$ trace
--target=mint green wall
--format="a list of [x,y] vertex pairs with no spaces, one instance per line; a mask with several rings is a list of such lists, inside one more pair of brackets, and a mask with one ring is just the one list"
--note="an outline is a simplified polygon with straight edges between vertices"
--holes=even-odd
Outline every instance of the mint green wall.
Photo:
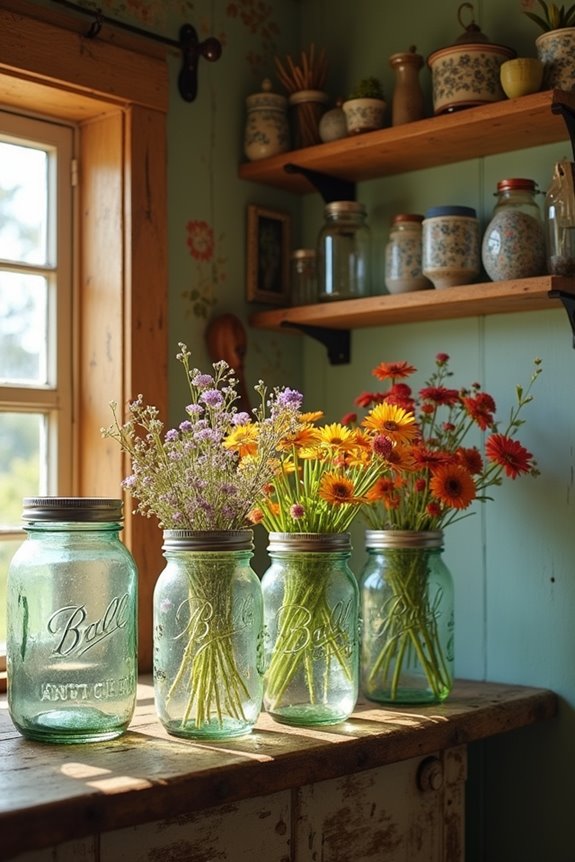
[[[506,415],[517,384],[527,382],[535,355],[543,359],[543,371],[520,438],[537,456],[542,475],[537,479],[524,478],[495,490],[496,499],[447,532],[446,555],[456,582],[456,668],[458,676],[548,687],[561,695],[561,711],[558,720],[472,747],[469,813],[471,862],[572,862],[574,855],[571,820],[575,788],[575,561],[573,480],[575,437],[575,357],[566,313],[551,308],[547,311],[367,329],[353,332],[351,365],[329,367],[323,348],[310,340],[249,329],[247,371],[250,388],[261,376],[269,383],[303,387],[308,408],[322,406],[331,420],[350,409],[354,396],[373,382],[369,371],[381,360],[407,359],[420,369],[416,383],[422,383],[439,351],[450,353],[457,385],[480,380]],[[414,44],[423,55],[452,42],[461,31],[457,18],[458,0],[353,0],[274,0],[258,5],[249,0],[139,0],[106,0],[103,12],[175,38],[185,20],[225,41],[222,58],[215,65],[200,61],[198,100],[189,105],[177,94],[178,57],[169,60],[172,80],[169,119],[169,191],[170,343],[174,357],[179,339],[190,345],[197,365],[206,366],[203,308],[209,315],[231,311],[246,323],[252,308],[245,303],[245,213],[248,202],[290,211],[294,220],[294,244],[312,244],[322,219],[322,206],[316,194],[302,199],[238,180],[247,94],[259,89],[263,76],[273,74],[272,53],[295,52],[312,40],[325,47],[330,61],[329,88],[333,97],[347,93],[356,78],[379,75],[389,99],[394,87],[387,57]],[[431,204],[460,203],[476,207],[484,227],[491,211],[496,181],[506,176],[531,176],[545,189],[555,160],[572,155],[567,143],[417,172],[361,184],[357,196],[368,205],[380,280],[390,215],[400,210],[422,211]],[[521,0],[476,0],[476,20],[491,39],[533,56],[536,28],[521,13]],[[188,222],[204,222],[214,231],[214,250],[205,261],[192,256],[186,241]],[[171,358],[170,407],[176,419],[186,398],[177,362]],[[360,525],[354,530],[356,570],[363,564]],[[430,112],[430,76],[425,68],[420,72]],[[198,292],[200,306],[189,299],[190,291]]]

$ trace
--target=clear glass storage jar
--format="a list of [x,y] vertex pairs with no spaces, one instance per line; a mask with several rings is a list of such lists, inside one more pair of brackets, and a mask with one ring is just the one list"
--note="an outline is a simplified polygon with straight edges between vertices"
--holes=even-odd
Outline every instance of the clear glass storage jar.
[[365,297],[371,294],[370,256],[371,252],[371,234],[366,219],[366,208],[362,203],[351,201],[329,202],[325,208],[325,222],[319,233],[317,247],[318,295],[320,301],[326,301]]
[[497,183],[497,201],[490,221],[483,235],[481,255],[484,268],[488,276],[494,281],[527,278],[543,274],[546,268],[544,227],[540,209],[535,199],[538,190],[535,182],[530,179],[515,178],[502,180]]
[[547,267],[549,274],[558,276],[575,277],[575,162],[562,161],[555,164],[552,180],[547,192],[545,200],[545,219],[546,241]]
[[291,276],[290,280],[291,296],[291,304],[295,306],[309,304],[316,302],[317,298],[316,253],[315,249],[301,248],[293,251],[290,258],[291,264]]
[[27,537],[11,560],[8,576],[7,618],[7,652],[8,706],[13,723],[26,738],[51,743],[77,743],[113,739],[125,731],[132,717],[136,698],[137,676],[137,573],[133,557],[119,539],[122,522],[122,500],[90,498],[36,497],[24,499],[23,516]]

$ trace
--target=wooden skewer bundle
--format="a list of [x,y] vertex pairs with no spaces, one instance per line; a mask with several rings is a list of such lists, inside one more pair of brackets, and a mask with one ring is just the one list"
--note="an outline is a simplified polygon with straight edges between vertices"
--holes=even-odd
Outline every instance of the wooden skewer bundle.
[[[274,58],[278,78],[290,97],[305,91],[316,91],[323,92],[327,75],[327,62],[324,48],[316,54],[315,44],[311,43],[308,49],[301,51],[299,64],[288,54],[283,62],[278,57]],[[320,119],[324,110],[324,102],[315,100],[297,102],[290,99],[291,104],[295,104],[296,112],[296,146],[312,146],[320,142],[318,127]]]

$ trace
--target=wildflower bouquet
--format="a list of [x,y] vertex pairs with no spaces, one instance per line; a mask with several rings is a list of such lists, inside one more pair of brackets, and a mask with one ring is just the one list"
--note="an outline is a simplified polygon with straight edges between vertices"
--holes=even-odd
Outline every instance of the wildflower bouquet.
[[[261,679],[253,683],[240,659],[237,646],[242,632],[259,615],[245,607],[239,616],[234,610],[233,569],[224,543],[218,553],[217,539],[246,534],[248,512],[274,473],[276,450],[285,436],[296,429],[301,396],[291,390],[274,390],[269,397],[262,381],[255,388],[261,400],[252,417],[236,409],[238,383],[231,368],[224,362],[214,363],[212,375],[190,367],[190,353],[183,343],[176,358],[182,363],[191,396],[185,417],[178,427],[166,431],[155,407],[145,404],[141,395],[129,405],[127,422],[120,424],[116,404],[112,404],[114,423],[101,433],[115,440],[131,458],[132,473],[122,483],[137,501],[136,511],[148,517],[155,515],[164,531],[165,548],[170,548],[173,539],[204,550],[185,553],[186,589],[181,597],[173,585],[156,608],[154,674],[158,701],[165,702],[165,722],[178,735],[219,735],[231,723],[240,728],[245,719],[244,706],[250,694],[261,702]],[[178,656],[179,664],[174,672],[167,670]]]
[[350,429],[338,423],[316,426],[321,414],[302,415],[296,432],[283,438],[274,477],[251,514],[252,521],[263,524],[270,533],[270,552],[275,562],[263,578],[266,659],[265,704],[270,713],[292,723],[327,723],[344,718],[352,711],[357,695],[357,587],[354,580],[341,575],[341,554],[350,554],[348,527],[367,499],[368,492],[386,465],[386,457],[393,446],[375,423],[368,429]]
[[[488,501],[488,489],[501,484],[503,473],[512,480],[523,474],[539,474],[533,456],[515,437],[524,420],[519,417],[522,410],[532,399],[531,388],[542,369],[537,359],[528,388],[517,386],[515,403],[504,428],[499,427],[494,399],[476,383],[467,388],[449,387],[449,356],[441,353],[436,356],[434,371],[416,397],[405,380],[417,370],[407,362],[381,363],[372,371],[375,377],[390,384],[385,392],[363,393],[355,400],[359,406],[370,408],[370,414],[360,422],[368,430],[376,421],[386,432],[394,447],[386,459],[392,471],[381,476],[367,493],[369,504],[363,508],[370,531],[396,531],[388,535],[384,594],[366,590],[363,597],[363,669],[365,693],[374,699],[401,700],[407,689],[406,679],[421,675],[431,700],[444,700],[451,688],[449,645],[442,642],[439,631],[447,622],[440,619],[440,594],[431,595],[428,586],[430,554],[427,549],[449,524],[467,516],[473,500]],[[487,434],[483,454],[476,445],[466,445],[466,437],[474,429]],[[343,418],[347,428],[359,420],[355,413]],[[428,541],[414,544],[414,534],[419,533]],[[413,424],[405,425],[405,416],[413,416]],[[401,547],[404,537],[412,547]]]

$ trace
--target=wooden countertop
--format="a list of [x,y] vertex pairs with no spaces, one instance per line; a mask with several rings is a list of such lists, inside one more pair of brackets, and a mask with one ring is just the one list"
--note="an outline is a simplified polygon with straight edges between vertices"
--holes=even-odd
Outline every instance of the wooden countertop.
[[252,735],[223,742],[192,742],[169,737],[156,719],[150,678],[139,684],[137,710],[128,734],[116,740],[99,744],[49,745],[24,740],[13,727],[8,714],[5,696],[0,699],[0,859],[99,832],[120,828],[332,778],[431,753],[530,725],[555,716],[558,698],[551,691],[512,685],[458,681],[450,698],[441,706],[386,708],[362,701],[348,722],[320,729],[280,726],[263,713]]

